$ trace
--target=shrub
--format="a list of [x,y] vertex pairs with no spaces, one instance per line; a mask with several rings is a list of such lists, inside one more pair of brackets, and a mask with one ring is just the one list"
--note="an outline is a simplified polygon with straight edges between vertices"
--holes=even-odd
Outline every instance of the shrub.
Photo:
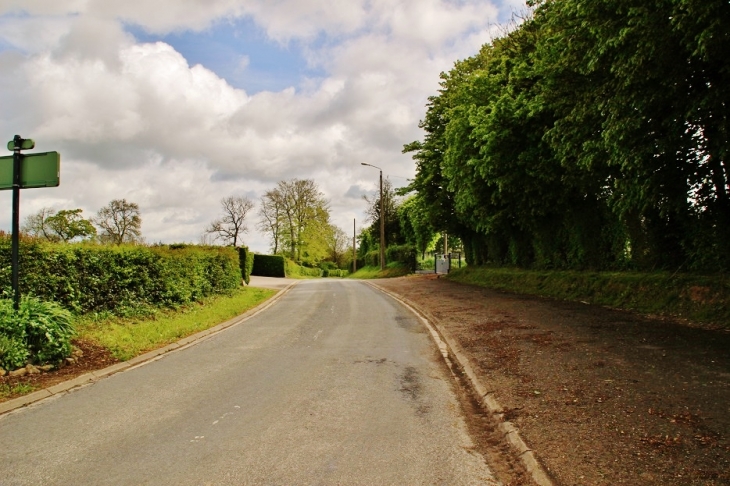
[[[103,246],[92,244],[54,244],[24,239],[19,247],[22,269],[20,285],[22,294],[33,294],[44,300],[57,302],[65,308],[79,313],[109,311],[138,306],[165,306],[172,307],[193,302],[210,295],[225,292],[240,285],[241,275],[238,256],[234,248],[226,247],[210,247],[179,245],[148,247],[140,246]],[[0,285],[6,292],[10,290],[10,245],[8,237],[0,237]]]
[[295,277],[299,276],[302,277],[306,276],[313,277],[322,277],[322,270],[319,268],[313,268],[301,266],[290,260],[286,260],[286,276]]
[[21,299],[20,307],[17,313],[13,308],[13,303],[11,299],[0,299],[0,366],[9,369],[17,368],[23,366],[28,359],[40,363],[60,361],[71,354],[71,338],[74,333],[70,312],[53,302],[42,301],[36,297],[26,296]]
[[286,277],[286,266],[284,257],[280,255],[265,255],[255,254],[253,264],[252,275],[274,277]]
[[332,270],[327,270],[323,271],[323,277],[337,277],[339,278],[346,277],[350,274],[350,270],[336,269],[330,269]]
[[386,248],[386,262],[398,262],[406,265],[414,273],[416,269],[417,252],[414,246],[410,245],[400,245],[398,246],[390,246]]
[[252,274],[255,256],[249,249],[248,247],[243,246],[238,249],[239,253],[239,265],[241,269],[242,278],[247,285],[249,284],[251,274]]

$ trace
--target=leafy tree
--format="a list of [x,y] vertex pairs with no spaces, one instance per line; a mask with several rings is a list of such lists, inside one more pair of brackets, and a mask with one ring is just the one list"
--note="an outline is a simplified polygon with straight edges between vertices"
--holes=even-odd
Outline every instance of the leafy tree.
[[63,210],[56,212],[52,209],[48,208],[43,208],[38,213],[28,216],[25,221],[23,228],[24,232],[34,236],[56,242],[68,242],[75,239],[93,238],[96,234],[96,230],[91,221],[83,218],[81,209]]
[[102,242],[114,244],[131,243],[138,243],[142,242],[141,229],[142,220],[140,214],[139,207],[136,203],[128,202],[124,199],[113,200],[106,206],[100,209],[93,221],[102,231],[100,238]]
[[327,251],[326,239],[330,230],[328,202],[313,180],[292,179],[288,181],[280,181],[275,188],[266,192],[262,199],[259,228],[269,234],[275,252],[288,248],[290,257],[298,261],[304,261],[314,264],[326,257]]
[[238,197],[230,196],[221,199],[221,204],[223,213],[222,217],[215,220],[207,227],[206,233],[213,235],[215,239],[222,240],[224,244],[237,247],[241,234],[248,231],[245,221],[248,214],[254,207],[254,203],[249,199],[245,197]]
[[93,238],[96,234],[96,229],[90,220],[84,219],[81,215],[82,209],[74,209],[72,210],[62,210],[51,216],[46,219],[46,224],[55,235],[63,242],[68,242],[77,238]]
[[258,229],[269,236],[271,244],[271,250],[274,255],[278,254],[281,249],[282,232],[284,228],[283,211],[283,201],[279,192],[275,189],[270,191],[265,192],[261,199],[261,203],[258,214],[260,218],[257,225]]
[[327,259],[333,262],[340,268],[344,267],[344,265],[351,251],[351,241],[349,236],[339,227],[332,225],[331,226],[327,236],[327,248],[328,252]]

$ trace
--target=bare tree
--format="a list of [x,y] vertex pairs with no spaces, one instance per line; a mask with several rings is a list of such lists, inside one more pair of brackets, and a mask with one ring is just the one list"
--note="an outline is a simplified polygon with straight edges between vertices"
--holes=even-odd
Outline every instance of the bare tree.
[[22,232],[32,236],[46,239],[50,241],[58,241],[61,239],[56,235],[55,235],[47,223],[48,218],[52,217],[56,212],[52,209],[45,206],[36,213],[26,217],[22,227]]
[[114,244],[131,243],[142,243],[141,228],[142,221],[140,216],[139,207],[136,203],[127,202],[125,198],[118,200],[113,200],[106,206],[100,209],[93,221],[101,230],[100,241]]
[[254,208],[254,203],[249,199],[245,197],[239,197],[229,196],[221,200],[223,215],[222,217],[213,221],[206,230],[207,233],[214,235],[214,239],[218,239],[223,241],[227,245],[237,246],[240,235],[248,231],[245,221],[246,216]]

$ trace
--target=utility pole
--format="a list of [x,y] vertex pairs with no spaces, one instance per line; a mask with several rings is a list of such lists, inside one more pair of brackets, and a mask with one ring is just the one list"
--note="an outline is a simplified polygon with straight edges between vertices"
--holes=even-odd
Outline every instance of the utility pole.
[[385,241],[384,220],[385,216],[384,211],[383,184],[383,177],[381,168],[370,164],[364,163],[360,164],[364,166],[369,166],[378,169],[380,172],[380,246],[380,267],[381,271],[385,269]]
[[353,253],[353,273],[355,273],[357,269],[357,265],[356,260],[357,257],[356,252],[356,221],[354,217],[353,222],[353,241],[352,245]]

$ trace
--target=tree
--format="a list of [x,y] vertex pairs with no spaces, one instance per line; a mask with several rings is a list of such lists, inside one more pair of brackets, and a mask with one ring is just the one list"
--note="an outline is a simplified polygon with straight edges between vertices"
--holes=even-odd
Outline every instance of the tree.
[[114,244],[131,243],[138,243],[142,241],[141,232],[141,225],[142,221],[140,215],[139,206],[135,203],[127,202],[126,199],[113,200],[106,206],[100,209],[93,221],[102,231],[100,238],[102,242]]
[[349,252],[351,252],[351,241],[348,235],[339,227],[332,225],[327,238],[328,259],[336,264],[339,268],[343,267]]
[[279,254],[283,229],[284,225],[283,212],[284,205],[281,194],[277,189],[273,189],[264,193],[261,199],[261,204],[259,210],[260,219],[257,226],[260,231],[269,235],[272,254]]
[[206,230],[207,233],[214,235],[215,239],[223,240],[224,244],[237,247],[240,235],[248,231],[245,221],[247,215],[254,207],[254,203],[249,199],[245,197],[239,197],[229,196],[221,200],[221,204],[223,211],[223,216],[213,221]]
[[51,230],[51,229],[47,224],[47,219],[55,214],[54,210],[50,208],[44,207],[34,214],[27,216],[22,227],[22,232],[32,236],[42,238],[51,241],[57,241],[60,239]]
[[62,210],[51,216],[46,219],[46,224],[55,235],[63,242],[68,242],[77,238],[93,238],[96,234],[96,229],[90,221],[81,217],[82,209],[74,209],[72,210]]
[[62,210],[56,212],[52,209],[48,208],[42,208],[38,213],[28,216],[25,221],[23,231],[31,235],[52,241],[57,242],[61,241],[66,242],[76,239],[93,238],[96,234],[96,230],[90,220],[84,219],[81,215],[82,209]]
[[298,261],[306,260],[311,263],[315,263],[326,256],[326,248],[325,237],[329,223],[329,212],[328,203],[313,180],[292,179],[288,181],[280,181],[274,189],[266,192],[263,198],[260,212],[267,212],[259,227],[270,234],[273,245],[276,249],[288,247],[290,257]]

